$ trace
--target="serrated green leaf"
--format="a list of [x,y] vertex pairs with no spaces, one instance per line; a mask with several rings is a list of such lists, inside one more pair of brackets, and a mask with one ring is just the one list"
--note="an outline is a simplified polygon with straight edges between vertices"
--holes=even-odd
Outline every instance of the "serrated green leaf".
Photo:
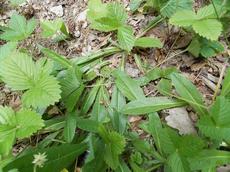
[[215,10],[212,4],[205,6],[201,8],[197,11],[197,16],[199,19],[212,18],[216,18]]
[[204,20],[199,20],[193,23],[192,26],[195,32],[201,36],[208,38],[206,39],[214,40],[218,40],[218,38],[221,34],[222,30],[222,25],[218,20],[214,19],[208,19]]
[[211,106],[210,111],[210,116],[205,116],[207,117],[201,118],[198,122],[198,126],[201,131],[204,135],[209,137],[215,140],[222,140],[224,139],[229,140],[230,138],[229,134],[230,132],[230,122],[229,118],[230,114],[230,108],[229,110],[230,102],[226,98],[222,97],[218,97],[214,104]]
[[163,46],[163,45],[159,39],[155,38],[146,37],[142,37],[137,39],[136,38],[135,45],[135,46],[139,47],[148,48],[153,47],[162,48]]
[[124,151],[125,145],[126,144],[124,136],[121,135],[116,132],[110,132],[106,130],[104,126],[100,126],[99,129],[99,133],[103,140],[104,140],[106,147],[105,145],[105,150],[104,159],[107,164],[113,169],[115,169],[118,167],[119,163],[119,155]]
[[208,167],[215,167],[223,165],[228,164],[230,163],[230,153],[226,151],[212,150],[212,149],[210,150],[204,150],[200,152],[194,157],[190,159],[190,166],[192,170],[200,170],[204,169]]
[[183,10],[192,10],[193,4],[193,0],[185,0],[181,1],[175,0],[170,0],[166,2],[160,10],[161,14],[165,17],[169,17],[168,18],[172,16],[176,11]]
[[129,103],[125,105],[122,111],[124,114],[137,115],[149,113],[171,108],[176,107],[178,107],[186,105],[187,104],[183,101],[176,100],[174,99],[170,99],[166,97],[152,97],[150,98],[145,98],[134,100]]
[[9,42],[0,47],[0,61],[1,61],[10,56],[16,49],[18,43],[16,42]]
[[42,66],[39,60],[37,63],[33,62],[32,58],[25,54],[17,52],[18,53],[13,54],[9,57],[1,62],[2,69],[1,67],[0,75],[2,76],[2,80],[13,90],[19,90],[26,91],[22,97],[23,104],[28,107],[31,106],[35,108],[39,107],[40,108],[44,108],[56,102],[60,99],[60,94],[61,92],[60,87],[55,77],[49,75],[46,65]]
[[193,85],[191,81],[187,79],[182,75],[180,74],[175,73],[171,75],[172,82],[177,92],[183,99],[185,101],[191,105],[196,111],[199,115],[206,115],[207,113],[207,111],[203,102],[201,94],[198,92],[197,88]]
[[123,95],[127,97],[130,100],[140,99],[145,98],[143,91],[135,80],[131,79],[127,74],[119,70],[115,70],[113,74],[114,75],[116,79],[115,81],[116,85]]
[[126,19],[127,21],[128,16],[122,3],[117,2],[113,2],[109,4],[108,5],[108,16],[112,18],[114,20],[120,23],[119,24],[121,27],[124,23],[125,25]]
[[133,34],[133,29],[131,27],[127,26],[123,26],[123,27],[118,28],[118,34],[117,32],[118,42],[121,48],[129,52],[130,51],[131,51],[135,43],[135,38]]
[[41,120],[41,115],[38,114],[30,110],[22,109],[16,113],[17,129],[16,133],[16,137],[20,139],[25,138],[30,136],[37,131],[41,129],[44,125],[42,118]]
[[4,32],[0,35],[0,39],[6,40],[9,41],[17,41],[25,39],[31,35],[34,30],[36,26],[36,21],[35,19],[31,19],[28,21],[26,21],[25,17],[17,14],[18,13],[14,13],[11,17],[11,18],[9,22],[8,28],[4,30]]
[[202,133],[206,136],[211,138],[215,140],[222,140],[227,139],[225,140],[230,140],[230,134],[229,136],[230,130],[230,126],[228,125],[219,125],[214,122],[210,117],[206,115],[207,116],[202,116],[199,120],[197,124],[198,127]]

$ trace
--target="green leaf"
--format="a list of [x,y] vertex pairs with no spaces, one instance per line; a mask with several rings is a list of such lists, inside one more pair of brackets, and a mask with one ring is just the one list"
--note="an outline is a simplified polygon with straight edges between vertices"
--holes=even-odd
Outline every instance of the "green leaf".
[[173,73],[171,76],[172,82],[177,92],[183,99],[185,101],[191,105],[199,115],[206,115],[207,113],[207,111],[203,102],[201,94],[198,92],[197,88],[193,85],[191,81],[186,78],[182,75],[181,74]]
[[129,52],[130,51],[131,51],[135,43],[135,38],[133,34],[133,29],[131,27],[127,26],[122,26],[124,27],[120,27],[118,30],[118,35],[117,33],[118,41],[118,42],[121,48]]
[[127,116],[123,114],[120,112],[125,104],[126,102],[125,98],[122,94],[118,89],[116,86],[114,86],[112,96],[111,105],[110,103],[111,108],[109,112],[112,124],[114,129],[120,133],[124,133],[126,129],[127,121]]
[[176,100],[174,99],[170,99],[166,97],[152,97],[150,98],[144,98],[135,100],[125,105],[122,111],[125,114],[136,115],[145,114],[153,112],[155,112],[166,109],[183,106],[187,104],[183,101]]
[[185,158],[184,158],[177,152],[175,152],[169,156],[168,159],[168,164],[171,169],[172,172],[191,172],[190,167],[189,169],[189,165]]
[[226,96],[226,97],[230,98],[230,67],[229,69],[228,67],[227,72],[225,76],[225,78],[223,82],[221,93],[222,96]]
[[25,54],[17,52],[18,53],[13,54],[9,57],[1,62],[2,69],[1,67],[0,75],[2,76],[2,80],[13,90],[19,90],[26,91],[22,97],[23,104],[28,107],[31,106],[35,108],[39,107],[40,108],[44,108],[56,102],[60,99],[60,94],[61,92],[60,87],[55,77],[49,75],[49,71],[47,69],[47,64],[42,65],[39,61],[37,63],[33,62],[32,58]]
[[124,23],[125,25],[126,19],[127,21],[128,16],[122,3],[117,2],[113,2],[109,4],[108,5],[108,16],[112,18],[110,19],[112,19],[118,22],[121,27]]
[[17,45],[19,43],[15,42],[9,42],[0,47],[0,61],[1,61],[8,57],[13,53],[14,53],[15,49],[16,51]]
[[7,107],[0,106],[0,155],[5,156],[9,154],[9,153],[12,148],[15,138],[15,132],[14,128],[16,124],[16,121],[14,112],[11,108]]
[[16,113],[17,129],[16,133],[16,137],[20,139],[25,138],[30,136],[37,131],[41,129],[44,125],[42,118],[41,120],[41,115],[38,114],[30,110],[22,109]]
[[[65,24],[62,19],[57,19],[55,20],[50,21],[48,20],[42,20],[41,22],[42,34],[41,32],[42,36],[42,37],[47,38],[52,36],[56,34],[56,36],[62,36],[63,38],[64,39],[68,37],[69,35],[66,27]],[[59,34],[61,33],[62,35]]]
[[131,0],[129,6],[130,10],[133,12],[135,12],[140,6],[143,1],[144,0]]
[[[20,156],[3,168],[4,171],[8,171],[14,168],[19,169],[17,170],[25,172],[29,172],[33,171],[33,168],[34,164],[32,164],[33,158],[34,160],[34,155],[40,153],[44,153],[48,156],[46,158],[47,160],[42,168],[37,168],[36,172],[53,171],[60,171],[64,168],[66,168],[73,163],[74,163],[75,159],[80,155],[87,149],[87,145],[85,144],[74,144],[76,145],[68,144],[63,144],[65,145],[50,147],[52,148],[40,149],[34,151],[23,156]],[[26,164],[24,163],[27,162]]]
[[99,133],[102,138],[106,144],[105,149],[104,159],[107,164],[113,169],[115,169],[118,167],[119,163],[119,155],[124,151],[125,145],[125,140],[124,136],[121,135],[116,132],[109,132],[102,126],[100,127],[99,128]]
[[221,140],[225,140],[223,139],[230,140],[229,131],[230,133],[230,121],[229,119],[230,115],[230,111],[229,107],[230,105],[230,101],[223,97],[218,97],[214,104],[211,106],[210,111],[210,116],[205,116],[207,117],[201,118],[198,122],[198,126],[201,131],[204,135],[213,138],[211,139]]
[[26,21],[25,17],[22,16],[17,14],[18,13],[14,13],[11,17],[11,18],[9,22],[8,29],[7,27],[1,35],[0,34],[0,39],[6,40],[9,41],[17,41],[25,39],[31,35],[34,30],[36,26],[36,21],[35,19],[31,19],[28,21]]
[[204,150],[200,152],[194,157],[190,159],[190,166],[192,170],[200,170],[204,169],[208,167],[215,167],[223,165],[227,164],[226,165],[230,163],[230,153],[226,151],[212,150],[212,149],[210,150]]
[[224,51],[224,47],[223,46],[220,42],[216,41],[212,41],[208,40],[205,38],[199,37],[195,37],[187,48],[190,53],[196,57],[198,57],[200,55],[206,58],[212,57],[217,55],[219,53]]
[[135,45],[135,46],[140,47],[146,48],[153,47],[162,48],[163,46],[163,45],[159,39],[155,38],[146,37],[142,37],[137,39],[136,38]]
[[77,123],[77,117],[76,112],[69,112],[66,117],[66,121],[64,129],[64,139],[65,139],[67,143],[71,143],[75,135]]
[[145,98],[145,96],[142,89],[139,86],[136,81],[132,79],[125,73],[119,70],[115,70],[113,73],[116,79],[115,81],[116,85],[123,95],[127,97],[130,100],[140,99]]
[[206,39],[214,40],[218,40],[218,38],[221,34],[222,30],[222,24],[216,19],[208,19],[204,20],[199,20],[193,23],[193,25],[192,25],[195,32],[201,36],[208,38]]
[[169,1],[165,3],[163,7],[162,7],[160,11],[163,16],[166,17],[171,17],[176,11],[183,10],[192,10],[193,4],[193,0],[185,0],[181,1],[175,0],[169,0]]
[[82,74],[78,67],[74,67],[76,68],[70,68],[64,71],[61,71],[58,76],[59,81],[61,86],[62,93],[61,94],[62,99],[66,107],[69,112],[73,111],[74,108],[78,101],[79,101],[80,97],[81,96],[84,89],[84,87],[81,77],[82,79]]
[[77,126],[79,128],[86,131],[94,133],[98,132],[99,122],[91,119],[87,119],[79,118],[79,116],[76,120]]
[[182,10],[175,13],[170,19],[170,23],[174,25],[181,26],[185,27],[192,26],[195,32],[201,36],[211,40],[218,40],[218,38],[221,34],[222,30],[222,26],[221,22],[217,20],[215,15],[214,14],[215,10],[213,8],[211,4],[210,6],[206,6],[200,9],[196,15],[195,12],[194,12],[190,10]]
[[100,88],[103,82],[102,78],[101,80],[98,80],[93,88],[91,89],[83,103],[81,110],[81,111],[82,114],[86,114],[89,110],[90,108],[93,104],[96,98],[98,91]]
[[157,87],[158,91],[163,95],[167,95],[166,96],[170,94],[171,94],[172,88],[172,84],[170,80],[166,79],[161,79],[158,84]]
[[177,12],[170,18],[169,22],[171,23],[171,24],[183,27],[186,27],[191,25],[197,20],[197,16],[196,15],[193,11],[187,10],[181,10]]

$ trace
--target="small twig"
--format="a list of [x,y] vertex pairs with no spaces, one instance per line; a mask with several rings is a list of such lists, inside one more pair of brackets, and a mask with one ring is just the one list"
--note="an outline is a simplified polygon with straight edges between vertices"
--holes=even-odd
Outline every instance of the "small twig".
[[225,64],[224,64],[220,74],[220,76],[217,84],[216,87],[213,97],[212,101],[214,101],[215,100],[220,88],[223,78],[227,65],[225,61]]
[[158,67],[160,66],[169,60],[177,56],[186,52],[187,52],[187,49],[184,50],[179,52],[171,56],[164,60],[160,63],[155,66]]

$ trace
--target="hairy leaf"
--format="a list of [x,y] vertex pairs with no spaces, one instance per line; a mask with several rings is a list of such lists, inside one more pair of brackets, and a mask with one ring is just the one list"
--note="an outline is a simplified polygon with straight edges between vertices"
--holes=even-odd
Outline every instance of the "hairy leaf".
[[136,38],[135,45],[135,46],[140,47],[146,48],[153,47],[162,48],[163,46],[163,45],[159,39],[155,38],[146,37],[142,37],[137,39]]
[[131,51],[135,43],[135,38],[133,34],[133,29],[131,27],[127,26],[122,26],[124,27],[120,27],[118,30],[118,36],[117,34],[119,44],[121,48],[129,52],[130,51]]
[[35,19],[31,19],[28,21],[26,21],[25,17],[17,14],[18,13],[13,13],[9,22],[9,24],[8,26],[0,36],[0,40],[1,39],[9,41],[17,41],[25,39],[31,35],[34,30],[36,26],[36,21]]

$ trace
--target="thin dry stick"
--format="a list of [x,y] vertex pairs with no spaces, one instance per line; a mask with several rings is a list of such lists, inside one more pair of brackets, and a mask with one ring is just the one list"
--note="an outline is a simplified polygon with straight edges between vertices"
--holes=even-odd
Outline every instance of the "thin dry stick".
[[215,100],[220,88],[223,78],[227,65],[225,61],[225,64],[224,64],[220,74],[220,76],[215,90],[212,101],[214,101]]

